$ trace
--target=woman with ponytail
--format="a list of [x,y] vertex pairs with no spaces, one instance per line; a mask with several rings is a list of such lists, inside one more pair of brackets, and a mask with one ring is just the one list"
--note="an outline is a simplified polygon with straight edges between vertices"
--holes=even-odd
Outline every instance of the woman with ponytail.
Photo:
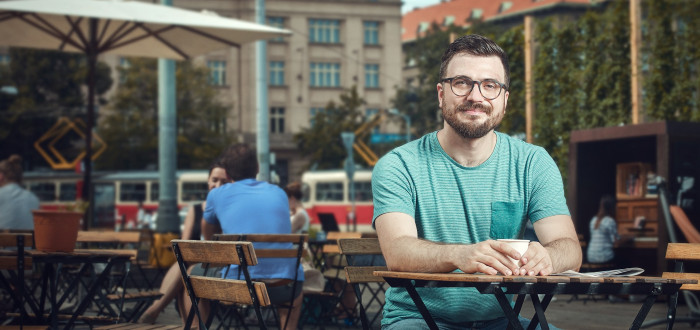
[[619,238],[616,222],[613,217],[615,213],[616,205],[615,199],[610,195],[605,195],[601,197],[598,213],[592,219],[590,223],[590,239],[586,255],[588,263],[612,263],[615,256],[613,248],[615,243]]

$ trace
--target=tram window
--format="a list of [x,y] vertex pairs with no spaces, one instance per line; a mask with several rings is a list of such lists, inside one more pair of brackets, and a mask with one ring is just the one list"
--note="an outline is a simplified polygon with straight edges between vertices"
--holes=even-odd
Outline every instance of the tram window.
[[355,201],[360,202],[365,202],[373,200],[372,195],[372,191],[371,182],[367,181],[362,181],[360,182],[354,182],[355,192]]
[[202,201],[206,200],[207,195],[208,191],[208,184],[204,182],[186,182],[182,184],[182,197],[183,201]]
[[145,200],[146,194],[146,183],[121,183],[120,188],[120,199],[122,202],[131,201],[136,202]]
[[46,182],[41,182],[39,183],[31,183],[29,186],[30,191],[34,193],[38,197],[40,201],[56,201],[56,196],[55,183],[51,182],[52,183]]
[[159,200],[159,183],[152,182],[151,184],[150,199],[151,202],[154,202]]
[[317,183],[316,188],[316,201],[343,201],[343,182],[329,182],[327,183]]
[[76,183],[72,182],[67,182],[69,183],[64,182],[59,184],[59,201],[75,201],[77,196]]
[[302,189],[301,187],[302,193],[302,202],[309,202],[310,200],[310,188],[309,184],[305,183],[302,183]]

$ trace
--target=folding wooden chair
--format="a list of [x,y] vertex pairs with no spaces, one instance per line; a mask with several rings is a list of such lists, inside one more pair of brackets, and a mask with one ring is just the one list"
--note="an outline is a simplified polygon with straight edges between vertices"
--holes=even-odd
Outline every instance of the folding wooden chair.
[[[386,264],[377,238],[347,238],[338,240],[339,252],[346,257],[348,266],[345,269],[347,282],[353,285],[354,290],[360,310],[360,317],[362,324],[364,330],[370,329],[372,325],[381,314],[384,303],[383,298],[380,299],[380,295],[383,295],[386,290],[385,281],[382,277],[377,277],[373,275],[373,271],[383,270],[387,270]],[[374,302],[380,306],[379,311],[371,320],[368,319],[365,306],[369,306]],[[369,292],[369,300],[365,304],[362,298],[365,292]]]
[[7,279],[3,274],[0,274],[0,287],[5,288],[19,313],[19,319],[20,327],[24,326],[24,321],[26,317],[25,302],[30,303],[30,307],[33,303],[30,298],[25,301],[25,284],[24,271],[32,269],[32,261],[31,257],[26,257],[24,251],[25,248],[33,246],[33,235],[25,233],[0,233],[0,248],[16,248],[16,250],[10,250],[2,251],[7,253],[0,254],[0,271],[7,270],[6,274],[11,278]]
[[[271,306],[265,282],[252,281],[247,267],[258,265],[258,260],[252,242],[239,242],[180,240],[172,240],[173,250],[179,265],[186,289],[191,299],[192,305],[184,328],[190,330],[195,313],[199,320],[200,329],[208,329],[200,314],[199,307],[200,298],[207,299],[215,301],[249,305],[253,306],[261,329],[267,329],[261,311],[261,307]],[[244,280],[238,280],[209,277],[188,274],[188,267],[197,263],[201,263],[208,267],[217,266],[238,265],[244,276]]]
[[[121,293],[116,292],[106,295],[107,301],[118,305],[118,311],[114,316],[122,318],[127,322],[136,321],[149,305],[155,300],[160,299],[163,294],[156,289],[153,289],[153,283],[148,278],[143,268],[144,264],[138,258],[140,245],[142,241],[142,233],[138,231],[126,231],[118,232],[117,231],[78,231],[77,244],[82,245],[86,247],[110,250],[110,249],[129,250],[133,255],[130,262],[135,265],[142,279],[146,282],[146,286],[135,280],[129,272],[131,265],[127,264],[123,273],[115,272],[115,278],[122,276],[122,289]],[[130,279],[137,292],[127,292],[126,283]],[[123,310],[124,304],[132,304],[128,310]],[[115,314],[110,308],[105,308],[111,314]]]
[[[287,258],[294,259],[295,263],[294,270],[299,269],[305,250],[304,244],[308,241],[308,234],[217,234],[212,238],[216,241],[244,241],[254,243],[281,243],[281,245],[273,248],[255,248],[257,259],[266,258]],[[296,271],[294,279],[270,279],[260,280],[265,282],[267,288],[275,287],[285,285],[292,282],[292,292],[287,304],[278,305],[277,307],[288,308],[291,310],[295,298],[294,294],[297,288],[297,273]],[[282,329],[286,328],[288,319],[284,323],[278,322]],[[278,314],[276,317],[279,322],[280,318]]]

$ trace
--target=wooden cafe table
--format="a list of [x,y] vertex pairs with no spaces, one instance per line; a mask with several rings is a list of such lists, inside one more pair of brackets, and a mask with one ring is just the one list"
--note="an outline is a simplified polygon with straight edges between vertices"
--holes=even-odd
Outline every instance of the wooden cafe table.
[[[59,309],[63,310],[64,304],[68,298],[75,293],[79,286],[85,286],[87,291],[75,308],[71,311],[71,315],[64,329],[70,329],[79,316],[83,315],[91,301],[99,301],[105,294],[101,291],[110,276],[110,272],[115,265],[122,264],[127,265],[134,254],[128,250],[104,250],[76,249],[72,252],[47,252],[35,250],[27,250],[26,254],[32,257],[33,263],[43,265],[43,270],[41,278],[41,290],[38,309],[35,314],[41,319],[47,301],[49,310],[48,320],[52,329],[58,329]],[[60,279],[66,279],[61,276],[63,266],[68,264],[77,265],[79,271],[62,286],[61,294],[59,297],[58,283]],[[99,263],[104,265],[104,269],[100,272],[95,271],[95,265]],[[81,276],[86,273],[90,275],[87,283]],[[110,314],[118,314],[118,312],[110,311]],[[102,307],[109,309],[106,305]]]
[[[383,277],[391,287],[405,287],[430,329],[437,330],[437,325],[424,304],[416,288],[459,287],[474,288],[482,294],[490,294],[494,295],[509,321],[509,328],[522,329],[518,316],[526,296],[530,295],[536,314],[532,318],[528,329],[534,329],[538,323],[543,330],[549,329],[545,314],[546,309],[554,294],[635,294],[646,295],[644,302],[630,328],[639,329],[658,296],[663,295],[671,296],[677,293],[682,284],[696,284],[697,280],[639,276],[619,277],[580,277],[558,276],[512,276],[456,273],[422,273],[387,271],[374,271],[375,276]],[[505,294],[516,294],[517,298],[513,306]],[[544,294],[544,298],[540,301],[538,294]]]

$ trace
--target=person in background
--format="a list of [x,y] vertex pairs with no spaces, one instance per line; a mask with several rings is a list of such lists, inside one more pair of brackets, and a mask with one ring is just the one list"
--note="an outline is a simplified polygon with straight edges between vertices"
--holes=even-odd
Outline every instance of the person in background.
[[[228,147],[221,156],[228,176],[232,182],[210,192],[207,199],[202,226],[203,237],[209,241],[215,233],[236,234],[291,234],[290,212],[289,201],[284,191],[275,185],[255,179],[259,169],[256,151],[245,144],[239,143]],[[297,284],[292,281],[288,284],[268,288],[269,297],[273,304],[288,303],[291,296],[295,296],[290,309],[278,307],[280,323],[286,325],[285,329],[297,329],[303,298],[302,290],[304,278],[302,265],[295,268],[296,262],[288,258],[261,258],[257,266],[249,268],[250,276],[256,279],[297,279]],[[256,243],[256,248],[291,248],[291,243]],[[239,279],[238,265],[231,265],[224,273],[226,278]]]
[[[565,199],[562,179],[558,167],[546,150],[496,131],[506,113],[509,94],[510,76],[508,58],[503,49],[490,39],[477,35],[465,35],[452,42],[443,53],[436,86],[437,102],[444,120],[443,128],[394,149],[382,157],[373,169],[372,180],[374,214],[373,221],[388,268],[393,271],[446,273],[453,272],[541,276],[580,268],[582,251]],[[474,288],[447,288],[425,289],[419,294],[441,330],[467,328],[502,329],[507,327],[508,321],[494,295],[482,295]],[[386,290],[381,329],[428,329],[426,324],[405,288],[390,288]],[[539,242],[531,242],[523,255],[499,239],[522,238],[527,221],[531,221]],[[527,328],[530,320],[520,317],[521,324]],[[520,266],[511,259],[520,260]]]
[[302,204],[302,197],[301,184],[298,182],[292,182],[286,186],[284,190],[288,198],[290,208],[292,233],[299,234],[308,232],[310,223],[310,218]]
[[12,155],[7,159],[0,162],[0,229],[21,230],[34,230],[32,210],[36,210],[40,208],[39,199],[33,193],[21,187],[23,173],[22,166],[22,158],[18,155]]
[[149,219],[147,219],[147,212],[144,208],[143,204],[143,200],[139,200],[138,202],[136,218],[136,222],[138,227],[141,228],[149,228],[148,223]]
[[590,238],[587,249],[586,258],[589,263],[612,263],[615,257],[613,248],[616,241],[620,239],[617,230],[617,225],[614,216],[616,208],[616,200],[610,195],[604,195],[601,198],[597,214],[590,220]]
[[[151,324],[155,323],[159,315],[170,303],[173,299],[178,298],[177,305],[184,326],[189,311],[190,301],[184,289],[184,285],[181,276],[181,272],[177,263],[174,263],[169,269],[162,281],[160,291],[164,295],[158,300],[154,301],[150,307],[145,311],[139,319],[139,323],[144,323]],[[203,212],[206,202],[203,202],[190,207],[184,221],[184,228],[180,239],[193,240],[199,240],[201,237],[201,225],[203,216]],[[208,191],[221,186],[229,181],[224,168],[222,164],[217,160],[210,166],[208,180]]]

